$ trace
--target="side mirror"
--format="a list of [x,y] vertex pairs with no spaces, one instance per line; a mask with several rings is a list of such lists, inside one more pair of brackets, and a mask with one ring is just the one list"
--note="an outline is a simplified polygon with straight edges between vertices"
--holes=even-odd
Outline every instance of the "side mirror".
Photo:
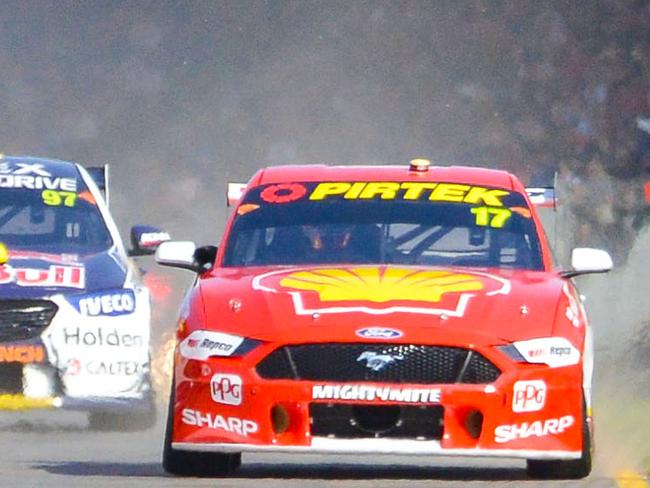
[[173,267],[190,270],[199,273],[209,270],[213,264],[218,250],[216,246],[203,246],[197,248],[194,242],[190,241],[168,241],[160,244],[156,252],[155,258],[158,264]]
[[183,269],[187,269],[193,271],[198,271],[194,258],[194,253],[196,249],[195,243],[191,241],[168,241],[160,244],[155,252],[155,259],[158,264],[165,266],[175,267]]
[[146,225],[136,225],[131,228],[131,241],[132,249],[128,251],[129,256],[134,256],[153,255],[161,243],[168,241],[171,239],[168,233],[158,228]]
[[572,277],[584,274],[595,273],[602,273],[610,271],[613,266],[613,262],[608,252],[603,250],[590,248],[576,248],[572,250],[571,261],[572,270],[562,271],[560,274],[565,277]]
[[212,268],[215,260],[218,249],[216,246],[210,245],[205,245],[207,246],[202,246],[196,249],[194,253],[194,259],[195,263],[199,268],[201,272],[207,271]]

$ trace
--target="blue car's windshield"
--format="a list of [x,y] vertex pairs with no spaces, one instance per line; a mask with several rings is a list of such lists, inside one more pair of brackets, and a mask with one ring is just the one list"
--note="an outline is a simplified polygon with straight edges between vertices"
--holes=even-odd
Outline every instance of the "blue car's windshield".
[[391,264],[512,268],[543,270],[540,245],[530,210],[521,194],[500,189],[442,183],[384,182],[326,182],[322,183],[292,183],[262,186],[249,191],[239,207],[225,249],[224,266],[259,266],[339,263],[362,264]]
[[0,188],[0,241],[10,249],[52,253],[69,253],[82,254],[99,252],[110,248],[113,242],[92,195],[82,181],[78,181],[77,192],[53,190],[38,190],[23,188]]

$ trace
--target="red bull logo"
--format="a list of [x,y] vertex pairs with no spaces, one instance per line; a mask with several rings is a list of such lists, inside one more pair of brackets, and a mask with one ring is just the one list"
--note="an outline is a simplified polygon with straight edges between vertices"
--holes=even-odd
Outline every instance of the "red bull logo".
[[85,284],[85,268],[78,266],[71,266],[53,265],[43,269],[13,267],[8,265],[0,266],[0,284],[15,283],[19,286],[30,287],[61,287],[84,288]]

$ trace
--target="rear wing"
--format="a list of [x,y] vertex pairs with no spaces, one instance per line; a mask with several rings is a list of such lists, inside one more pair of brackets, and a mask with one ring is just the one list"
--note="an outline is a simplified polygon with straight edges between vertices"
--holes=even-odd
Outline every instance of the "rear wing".
[[557,201],[554,187],[533,187],[525,189],[529,197],[531,202],[535,207],[542,208],[550,208],[556,211],[557,205]]
[[109,201],[109,164],[104,165],[99,167],[87,167],[85,168],[91,177],[102,193],[105,201],[108,207]]
[[227,206],[232,206],[236,205],[243,195],[243,193],[247,185],[246,183],[240,183],[228,182],[227,187]]

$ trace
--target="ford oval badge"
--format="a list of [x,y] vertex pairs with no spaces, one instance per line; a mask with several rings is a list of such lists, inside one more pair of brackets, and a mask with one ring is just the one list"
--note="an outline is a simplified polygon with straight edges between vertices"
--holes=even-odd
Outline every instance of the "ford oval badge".
[[402,336],[403,334],[401,331],[389,328],[377,327],[371,327],[362,329],[356,331],[357,336],[369,339],[394,339]]

